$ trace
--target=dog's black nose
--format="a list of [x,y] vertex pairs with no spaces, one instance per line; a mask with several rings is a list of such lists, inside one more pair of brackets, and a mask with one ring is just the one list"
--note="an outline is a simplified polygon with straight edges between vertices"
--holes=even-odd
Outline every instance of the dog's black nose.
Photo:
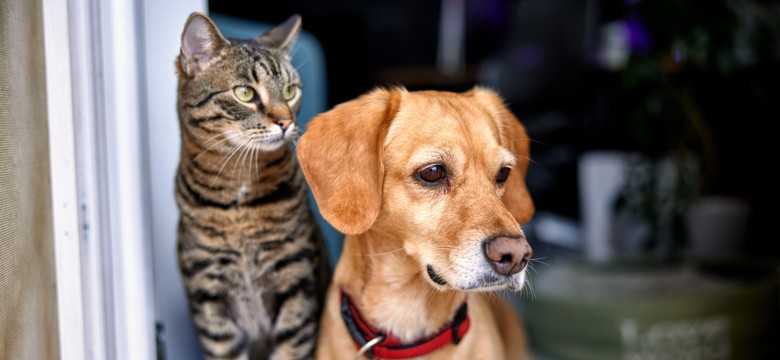
[[488,239],[484,243],[484,252],[488,262],[495,271],[506,276],[511,276],[521,271],[526,266],[532,255],[532,250],[523,236],[514,237],[500,236]]

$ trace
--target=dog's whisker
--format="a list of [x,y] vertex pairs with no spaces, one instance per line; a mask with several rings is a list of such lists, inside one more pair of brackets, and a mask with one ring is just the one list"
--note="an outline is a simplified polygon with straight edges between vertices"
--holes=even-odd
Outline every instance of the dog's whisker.
[[527,288],[527,292],[530,293],[532,299],[535,300],[537,299],[537,295],[535,290],[532,285],[530,278],[527,278],[525,282],[525,284],[524,288]]
[[517,156],[520,158],[528,160],[531,164],[532,163],[536,165],[539,165],[539,163],[534,160],[529,156]]
[[546,257],[542,258],[533,258],[529,259],[529,265],[532,262],[538,263],[546,266],[550,266],[549,264],[540,260],[541,259],[545,259]]
[[460,248],[457,246],[444,246],[441,245],[433,247],[438,250],[455,250]]
[[510,140],[510,142],[524,141],[527,140],[534,143],[538,143],[537,144],[549,146],[549,144],[539,140],[533,139],[529,137],[530,138],[518,138]]
[[380,256],[387,255],[399,252],[404,250],[403,248],[399,248],[397,249],[396,249],[384,252],[372,253],[345,253],[346,255],[353,256],[363,256],[367,257],[376,256]]
[[532,298],[536,299],[536,294],[534,289],[533,288],[531,278],[530,276],[526,276],[524,279],[523,285],[522,289],[523,289],[522,295],[524,295],[529,294]]
[[484,298],[489,302],[492,303],[494,302],[494,298],[495,294],[494,292],[486,292],[484,293],[483,294]]
[[496,305],[499,303],[500,299],[500,292],[498,291],[494,291],[492,292],[488,292],[488,299],[491,304],[492,305]]
[[527,266],[527,268],[531,271],[533,271],[533,273],[538,274],[538,271],[529,263]]
[[426,302],[426,306],[433,306],[436,298],[434,295],[436,295],[432,292],[427,292],[425,302]]

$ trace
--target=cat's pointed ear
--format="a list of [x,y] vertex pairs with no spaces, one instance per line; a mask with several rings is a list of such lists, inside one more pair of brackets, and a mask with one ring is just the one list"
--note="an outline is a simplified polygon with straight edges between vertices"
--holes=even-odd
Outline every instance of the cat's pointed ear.
[[299,162],[322,215],[337,230],[346,234],[359,234],[365,232],[372,226],[378,215],[381,207],[384,176],[384,140],[389,127],[400,106],[404,91],[399,89],[387,90],[378,89],[347,102],[341,104],[332,109],[313,118],[298,141],[297,150]]
[[301,16],[295,13],[282,23],[271,29],[256,37],[256,41],[270,46],[288,53],[292,48],[298,35],[302,22]]
[[205,69],[211,60],[218,56],[219,52],[228,42],[219,31],[214,23],[207,15],[195,12],[190,15],[185,24],[181,37],[181,41],[180,54],[178,64],[183,73],[191,76],[196,72]]

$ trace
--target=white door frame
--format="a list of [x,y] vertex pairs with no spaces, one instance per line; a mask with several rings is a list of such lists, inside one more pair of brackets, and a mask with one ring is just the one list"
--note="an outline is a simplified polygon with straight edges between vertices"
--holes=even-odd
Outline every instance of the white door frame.
[[43,0],[43,14],[49,139],[50,145],[60,353],[60,359],[154,359],[156,355],[155,336],[155,311],[151,243],[149,174],[147,146],[144,60],[141,3],[129,0]]

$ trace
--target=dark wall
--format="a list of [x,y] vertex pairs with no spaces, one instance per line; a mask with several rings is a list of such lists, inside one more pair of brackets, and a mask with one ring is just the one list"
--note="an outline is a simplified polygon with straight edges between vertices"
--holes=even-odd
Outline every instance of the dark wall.
[[[295,1],[257,2],[212,1],[209,5],[210,11],[272,23],[281,22],[293,13],[302,14],[303,28],[317,37],[323,46],[327,60],[329,87],[329,103],[333,105],[350,99],[379,85],[393,85],[410,78],[409,71],[417,71],[432,77],[436,59],[440,10],[441,2],[426,0],[419,1],[401,0],[336,0],[332,1],[299,0]],[[509,3],[499,0],[467,1],[467,35],[466,58],[470,65],[478,64],[486,55],[495,51],[505,38]],[[449,81],[434,79],[427,83],[418,80],[409,87],[465,88],[464,83],[474,83],[473,75]]]
[[[749,200],[753,211],[749,240],[745,245],[746,252],[780,259],[780,241],[773,239],[775,204],[780,203],[775,167],[774,124],[780,117],[778,109],[780,48],[778,37],[769,36],[769,45],[751,37],[746,40],[754,48],[752,64],[729,66],[724,59],[739,58],[739,46],[732,46],[740,30],[734,24],[754,23],[760,26],[761,21],[726,11],[720,2],[705,1],[591,0],[466,0],[466,70],[452,77],[436,71],[437,41],[442,1],[410,0],[298,0],[241,2],[211,1],[209,11],[274,23],[281,22],[294,12],[303,15],[303,28],[317,37],[324,48],[327,64],[329,106],[351,99],[377,86],[401,84],[412,90],[423,88],[460,91],[479,83],[498,89],[534,139],[528,183],[538,209],[579,219],[576,160],[580,154],[593,149],[627,149],[657,154],[677,147],[668,141],[687,131],[702,131],[668,123],[679,103],[661,103],[662,113],[654,117],[645,100],[658,93],[680,98],[679,88],[694,93],[699,114],[705,119],[712,149],[708,150],[708,194],[738,196]],[[632,33],[632,59],[622,71],[610,69],[598,58],[605,24],[615,20],[640,18],[643,33]],[[688,60],[679,63],[670,47],[678,37],[689,42],[684,49]],[[646,63],[661,69],[663,76],[655,77],[644,74]],[[778,14],[778,1],[753,2]],[[777,24],[759,33],[779,32]],[[641,79],[632,85],[630,77]],[[710,58],[697,58],[702,52]]]
[[[422,0],[339,0],[331,1],[300,0],[281,2],[235,2],[211,1],[209,11],[274,23],[281,22],[293,13],[301,13],[304,29],[317,37],[322,44],[327,61],[328,99],[331,107],[380,85],[402,85],[410,89],[465,90],[477,84],[488,85],[501,91],[512,108],[522,119],[537,142],[535,156],[539,168],[530,179],[541,207],[576,217],[578,212],[575,158],[590,137],[602,137],[613,131],[605,123],[609,110],[608,99],[598,78],[604,74],[595,73],[588,62],[586,44],[606,8],[594,8],[590,14],[586,12],[581,1],[553,0],[540,1],[466,0],[465,72],[449,76],[441,74],[436,68],[441,2]],[[507,68],[497,79],[490,79],[491,70]],[[588,35],[585,28],[588,24],[592,29]]]

